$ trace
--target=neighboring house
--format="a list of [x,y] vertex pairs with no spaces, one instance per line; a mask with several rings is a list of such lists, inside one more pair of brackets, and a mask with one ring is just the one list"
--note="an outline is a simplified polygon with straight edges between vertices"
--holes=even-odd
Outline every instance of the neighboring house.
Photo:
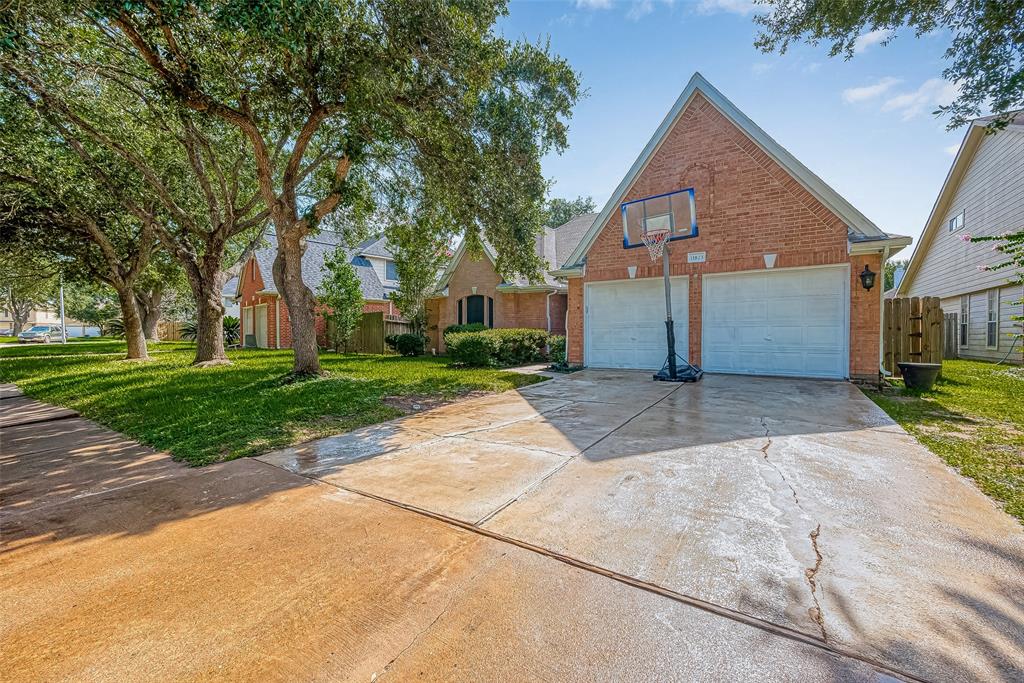
[[[35,325],[61,325],[59,311],[46,309],[34,309],[29,312],[28,318],[22,329],[27,329]],[[99,336],[100,332],[98,327],[67,317],[65,321],[67,336],[71,337],[94,336]],[[10,336],[14,334],[14,318],[10,310],[0,308],[0,336]]]
[[898,291],[899,296],[939,296],[944,314],[955,314],[959,357],[982,360],[999,360],[1008,355],[1008,360],[1021,364],[1024,340],[1014,338],[1021,333],[1020,321],[1012,318],[1022,315],[1022,286],[1006,283],[1014,273],[1009,269],[985,270],[985,266],[1000,262],[1004,256],[991,250],[992,243],[972,243],[965,240],[967,236],[995,235],[1024,228],[1024,114],[1020,114],[1002,131],[989,135],[985,129],[992,117],[977,119],[969,127],[933,208]]
[[463,242],[454,254],[437,285],[442,295],[427,302],[428,330],[431,348],[444,352],[443,329],[454,324],[481,323],[492,328],[518,327],[543,329],[553,334],[565,334],[568,286],[550,274],[572,251],[598,214],[583,214],[556,228],[548,228],[535,240],[535,252],[546,265],[538,282],[532,283],[522,278],[510,283],[500,278],[495,269],[496,254],[485,242],[482,257],[474,259],[467,252]]
[[[778,144],[699,74],[694,75],[656,132],[593,222],[552,276],[566,279],[568,286],[568,353],[570,362],[593,367],[659,369],[665,359],[664,299],[661,262],[652,263],[645,248],[623,248],[622,203],[693,187],[699,237],[670,242],[673,304],[678,353],[710,372],[878,380],[880,376],[883,261],[910,243],[910,238],[886,234]],[[878,276],[875,288],[865,291],[858,276],[866,266]]]
[[[240,308],[241,336],[243,343],[247,335],[253,335],[257,346],[264,348],[289,348],[292,342],[291,324],[286,303],[279,294],[273,281],[272,268],[276,253],[276,237],[268,234],[269,246],[255,251],[246,264],[239,276],[234,298]],[[391,255],[385,238],[372,238],[346,251],[360,281],[364,301],[364,312],[383,312],[391,316],[398,313],[389,297],[397,286],[397,281],[391,280],[388,287],[382,282],[371,258],[381,261],[382,272],[386,272]],[[308,239],[302,262],[303,279],[316,296],[320,294],[324,275],[323,264],[339,248],[345,248],[338,234],[326,231]],[[326,345],[326,322],[318,312],[316,319],[317,340],[320,345]]]
[[239,277],[234,277],[226,282],[222,290],[222,301],[224,308],[224,315],[238,318],[240,314],[240,307],[235,297],[238,289]]

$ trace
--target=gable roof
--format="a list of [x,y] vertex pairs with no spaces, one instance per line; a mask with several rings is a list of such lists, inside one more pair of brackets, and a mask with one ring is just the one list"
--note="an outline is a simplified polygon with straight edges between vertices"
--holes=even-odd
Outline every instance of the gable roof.
[[[360,282],[360,287],[363,298],[367,300],[384,300],[394,288],[387,288],[383,285],[370,262],[364,257],[361,248],[366,242],[362,243],[353,249],[347,249],[340,234],[332,232],[325,231],[307,239],[305,251],[302,258],[302,274],[304,283],[318,296],[322,294],[324,277],[323,264],[338,249],[346,249],[349,259]],[[266,236],[268,245],[254,251],[253,255],[264,281],[264,292],[278,294],[273,277],[273,263],[277,253],[276,235],[271,233]],[[373,243],[382,241],[379,237]],[[241,293],[236,290],[236,298]]]
[[[552,274],[576,247],[598,214],[594,213],[585,213],[577,216],[562,225],[552,228],[547,226],[535,239],[535,253],[548,265],[542,272],[543,283],[531,283],[528,279],[520,277],[512,282],[503,282],[498,288],[506,290],[513,289],[563,289],[567,287]],[[463,239],[438,281],[437,290],[443,290],[448,284],[465,252],[465,239]],[[483,251],[492,264],[496,264],[497,256],[492,246],[484,239]]]
[[[897,289],[897,294],[905,294],[916,276],[941,225],[945,223],[946,216],[959,186],[969,169],[985,135],[987,125],[998,117],[994,115],[978,118],[971,122],[935,201],[906,271]],[[1024,134],[1024,110],[1014,114],[1004,131]]]
[[389,240],[385,235],[378,237],[372,237],[364,241],[357,246],[356,250],[360,256],[370,256],[389,259],[393,258]]
[[565,275],[580,266],[584,257],[609,219],[621,204],[626,194],[654,156],[684,110],[697,93],[703,95],[713,106],[746,135],[819,201],[847,224],[849,232],[856,238],[865,238],[869,240],[883,240],[890,237],[861,213],[759,127],[704,78],[699,72],[695,72],[675,103],[611,196],[575,249],[561,264]]

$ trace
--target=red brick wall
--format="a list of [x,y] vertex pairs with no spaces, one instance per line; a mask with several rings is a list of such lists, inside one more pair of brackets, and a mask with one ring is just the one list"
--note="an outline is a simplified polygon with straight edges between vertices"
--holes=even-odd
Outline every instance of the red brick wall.
[[[698,93],[682,114],[646,168],[625,195],[623,202],[690,187],[694,188],[700,237],[672,243],[671,275],[690,275],[689,358],[699,363],[701,354],[701,274],[764,269],[764,254],[777,254],[775,268],[848,263],[846,226]],[[629,265],[637,266],[636,277],[661,277],[662,265],[652,263],[645,248],[623,250],[621,216],[614,211],[588,253],[585,277],[570,281],[570,362],[583,363],[582,283],[627,278]],[[851,375],[878,373],[877,340],[867,340],[862,330],[851,341]],[[874,316],[876,337],[879,299],[873,292],[869,298],[852,295],[851,324]],[[707,263],[686,264],[687,252],[706,251]],[[874,347],[874,360],[865,345]]]
[[[881,338],[880,333],[882,268],[880,254],[850,255],[850,282],[849,287],[851,296],[850,317],[850,378],[873,382],[879,381],[880,349]],[[868,292],[862,286],[858,276],[866,264],[872,271],[879,274],[874,288]]]

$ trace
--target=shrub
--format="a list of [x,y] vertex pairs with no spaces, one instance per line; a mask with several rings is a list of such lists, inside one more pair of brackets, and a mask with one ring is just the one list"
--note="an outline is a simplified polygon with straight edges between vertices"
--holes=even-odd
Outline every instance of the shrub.
[[427,339],[420,335],[407,333],[405,334],[389,335],[385,338],[385,342],[394,350],[402,356],[418,356],[424,354],[424,349]]
[[548,339],[549,353],[549,357],[553,366],[560,368],[567,366],[566,345],[566,336],[553,335]]
[[[240,330],[240,322],[238,318],[233,316],[223,316],[222,321],[224,343],[228,346],[237,344],[239,340]],[[183,340],[192,341],[196,341],[198,334],[198,323],[195,321],[188,321],[183,323],[180,329],[180,335]],[[123,328],[121,333],[123,336]]]
[[545,357],[545,349],[548,338],[547,332],[539,329],[525,328],[504,328],[489,330],[480,333],[494,337],[499,342],[495,360],[501,365],[513,366],[542,361]]
[[489,329],[482,323],[471,323],[469,324],[456,324],[446,327],[443,332],[443,335],[446,339],[449,334],[467,332],[480,332]]
[[445,336],[448,352],[454,363],[470,367],[485,367],[492,364],[497,355],[499,345],[496,337],[482,332],[468,332],[460,333],[456,332]]
[[[466,349],[472,349],[472,354],[481,353],[485,348],[489,355],[487,364],[510,366],[520,365],[544,360],[548,334],[544,330],[528,328],[510,328],[486,329],[479,331],[467,331],[446,333],[445,340],[449,353],[457,363],[468,365],[481,365],[475,355],[472,362],[463,359],[462,356],[470,351],[455,350],[456,346]],[[486,342],[467,342],[466,337],[475,337],[487,340]]]

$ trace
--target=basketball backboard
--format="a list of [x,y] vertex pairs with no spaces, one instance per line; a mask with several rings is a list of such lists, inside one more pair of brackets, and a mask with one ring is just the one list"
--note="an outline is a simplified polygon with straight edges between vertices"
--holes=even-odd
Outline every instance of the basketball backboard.
[[623,203],[621,207],[624,236],[623,244],[625,249],[645,246],[642,236],[645,230],[669,230],[668,240],[686,239],[698,236],[694,192],[693,187],[672,192]]

